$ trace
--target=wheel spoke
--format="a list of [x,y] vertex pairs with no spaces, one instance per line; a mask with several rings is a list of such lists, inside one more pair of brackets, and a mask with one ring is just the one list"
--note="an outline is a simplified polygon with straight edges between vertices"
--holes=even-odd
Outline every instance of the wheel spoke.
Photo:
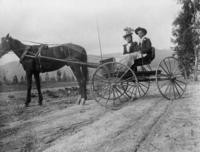
[[113,102],[116,98],[115,91],[114,93],[114,88],[112,88],[113,96],[114,97],[113,100]]
[[[137,89],[135,86],[133,87],[129,87],[126,92],[126,93],[130,98],[131,96],[132,95],[134,90],[135,90],[135,87]],[[130,97],[128,94],[127,94],[128,92],[130,93]],[[130,90],[132,89],[132,93],[131,90],[130,92],[128,91]]]
[[175,80],[175,82],[180,89],[184,92],[184,89],[179,85],[181,84],[178,84]]
[[178,74],[173,74],[173,76],[179,76],[183,77],[181,73],[176,73]]
[[161,89],[169,83],[169,81],[167,79],[165,83],[161,85],[160,89]]
[[94,80],[96,84],[98,81],[99,83],[104,84],[108,83],[108,81],[102,80],[98,79],[100,80]]
[[133,77],[129,77],[129,78],[121,80],[121,79],[120,77],[116,83],[123,82],[131,81],[133,78]]
[[169,85],[170,83],[169,87],[170,85],[169,90],[169,95],[170,97],[168,98],[173,99],[171,98],[172,94],[172,86],[170,82]]
[[177,67],[173,70],[173,74],[174,72],[175,74],[178,69],[178,66],[176,66]]
[[176,81],[177,81],[185,85],[186,85],[186,83],[180,80],[176,79]]
[[161,73],[158,75],[161,76],[168,78],[169,76],[165,74]]
[[179,96],[181,96],[181,95],[175,83],[174,86]]
[[138,90],[139,96],[140,97],[141,97],[141,93],[139,87],[137,87],[136,90]]
[[116,87],[117,92],[118,92],[122,95],[124,94],[120,91],[121,90]]
[[160,66],[164,71],[166,74],[169,74],[164,68],[160,63]]
[[174,87],[175,88],[173,83],[173,89],[174,99],[176,99],[176,95],[175,91]]
[[111,89],[111,85],[109,88],[109,95],[107,99],[106,104],[107,104],[110,99]]
[[120,94],[117,90],[118,90],[117,86],[115,89],[116,89],[116,93],[119,98],[120,102],[121,103],[122,103],[121,96],[124,94]]
[[164,63],[166,67],[169,74],[171,73],[169,70],[168,66],[165,60],[163,60]]
[[96,74],[95,77],[97,77],[100,81],[101,79],[105,80],[107,79],[102,76]]
[[170,73],[172,70],[171,69],[170,58],[168,58],[169,67]]
[[165,92],[166,95],[169,88],[170,84],[170,83],[168,83],[168,84],[164,92]]
[[121,80],[129,70],[128,68],[119,79]]
[[[148,86],[150,85],[147,86],[142,83],[138,82],[140,84],[146,88],[148,89],[149,87]],[[149,84],[149,83],[148,82],[148,84]]]
[[141,85],[139,85],[139,88],[141,88],[141,90],[145,95],[145,92],[143,88],[142,89]]

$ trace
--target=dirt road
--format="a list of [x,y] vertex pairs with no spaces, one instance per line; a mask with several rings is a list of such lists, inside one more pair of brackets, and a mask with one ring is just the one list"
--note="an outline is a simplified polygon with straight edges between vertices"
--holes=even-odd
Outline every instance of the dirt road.
[[41,151],[50,152],[151,152],[200,152],[200,104],[199,100],[200,90],[200,83],[191,83],[188,88],[184,98],[174,101],[169,101],[163,98],[154,87],[150,90],[147,96],[130,103],[118,110],[112,111],[105,109],[92,100],[89,100],[85,106],[77,105],[73,104],[69,99],[63,98],[45,98],[46,102],[44,106],[40,107],[36,105],[36,97],[30,107],[25,110],[22,106],[25,96],[25,92],[16,92],[11,96],[12,93],[2,93],[0,101],[0,121],[0,151],[13,151],[17,152],[26,151],[33,151],[37,152]]

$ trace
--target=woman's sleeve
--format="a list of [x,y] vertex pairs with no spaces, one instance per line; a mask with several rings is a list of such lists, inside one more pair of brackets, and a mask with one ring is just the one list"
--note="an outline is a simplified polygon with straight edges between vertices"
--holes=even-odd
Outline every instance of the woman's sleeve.
[[123,47],[123,54],[127,54],[128,52],[126,46],[126,44],[124,44]]

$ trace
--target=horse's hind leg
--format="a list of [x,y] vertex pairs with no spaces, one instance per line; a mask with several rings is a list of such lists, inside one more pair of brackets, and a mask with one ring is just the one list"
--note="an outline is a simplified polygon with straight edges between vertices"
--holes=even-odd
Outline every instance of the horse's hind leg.
[[79,105],[82,99],[82,94],[83,94],[82,91],[83,90],[82,88],[82,84],[81,80],[82,82],[81,78],[82,80],[80,66],[79,65],[73,65],[75,66],[71,66],[71,68],[77,80],[79,87],[79,93],[81,96],[81,97],[78,98],[77,102]]
[[41,85],[39,74],[39,72],[35,72],[34,75],[36,87],[37,87],[39,100],[38,101],[39,105],[43,105],[42,104],[43,97],[41,91],[41,87],[40,83]]
[[87,99],[87,86],[88,72],[88,67],[84,65],[82,65],[82,82],[83,96],[84,99],[83,104],[85,104],[85,102]]
[[32,81],[32,73],[30,72],[26,72],[27,84],[27,94],[26,99],[25,106],[28,107],[30,102],[31,102],[31,95]]

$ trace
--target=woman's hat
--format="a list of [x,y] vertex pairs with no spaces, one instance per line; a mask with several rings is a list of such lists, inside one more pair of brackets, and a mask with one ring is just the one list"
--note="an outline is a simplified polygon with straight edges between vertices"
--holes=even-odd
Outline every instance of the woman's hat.
[[130,27],[127,27],[123,30],[125,31],[125,35],[122,37],[126,38],[127,36],[131,36],[132,35],[134,30]]
[[145,28],[139,27],[137,28],[136,28],[135,32],[138,36],[138,32],[141,31],[144,33],[145,36],[147,34],[147,30]]

